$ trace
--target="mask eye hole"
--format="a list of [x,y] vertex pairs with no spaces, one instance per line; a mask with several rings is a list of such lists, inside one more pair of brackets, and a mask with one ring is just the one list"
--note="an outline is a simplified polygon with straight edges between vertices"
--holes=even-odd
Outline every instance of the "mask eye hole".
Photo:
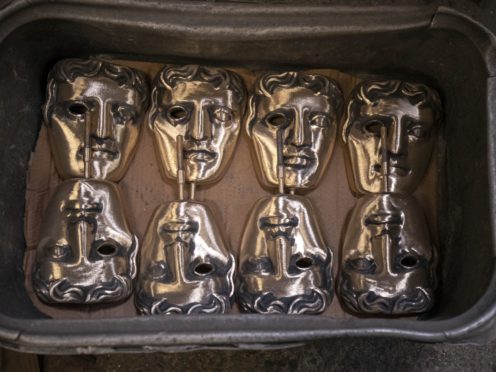
[[168,109],[167,114],[169,118],[172,122],[181,123],[188,119],[188,113],[186,109],[184,107],[180,106],[173,106]]
[[402,257],[400,261],[401,266],[402,266],[407,269],[411,269],[418,265],[418,258],[414,256],[410,255],[408,255],[403,257]]
[[311,258],[307,257],[301,257],[296,260],[295,264],[299,269],[304,270],[311,268],[313,265],[313,261]]
[[366,132],[375,136],[380,137],[381,133],[381,129],[383,125],[383,123],[377,120],[373,120],[368,122],[364,125],[364,128]]
[[82,103],[78,102],[74,102],[69,105],[67,109],[68,109],[69,113],[76,116],[84,116],[88,110],[88,108]]
[[289,120],[285,114],[281,112],[276,112],[268,115],[266,119],[267,123],[277,128],[284,128],[289,124]]
[[111,257],[117,254],[118,249],[114,246],[109,244],[104,244],[100,246],[96,249],[96,250],[99,255],[103,257]]
[[194,270],[195,274],[199,275],[200,276],[204,276],[208,275],[212,273],[214,269],[212,265],[209,263],[201,263],[197,265]]

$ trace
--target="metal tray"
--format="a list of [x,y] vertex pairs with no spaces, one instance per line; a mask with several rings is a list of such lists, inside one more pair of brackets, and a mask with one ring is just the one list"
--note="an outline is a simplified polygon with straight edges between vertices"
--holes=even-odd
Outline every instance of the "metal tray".
[[[8,348],[41,353],[94,353],[185,350],[206,347],[225,348],[229,347],[246,348],[280,347],[314,339],[341,336],[391,336],[431,342],[486,342],[495,335],[496,304],[495,245],[496,101],[496,40],[489,30],[494,24],[484,26],[454,9],[430,5],[408,6],[289,6],[254,4],[134,1],[129,0],[49,1],[0,1],[0,170],[0,344]],[[24,287],[23,259],[25,246],[23,230],[24,199],[28,161],[40,128],[46,74],[54,62],[62,58],[102,53],[123,58],[131,55],[150,60],[157,58],[174,63],[199,62],[221,65],[228,64],[249,68],[281,68],[285,67],[336,68],[347,72],[422,77],[437,87],[442,94],[445,108],[445,125],[443,129],[443,165],[439,170],[438,203],[438,227],[440,239],[440,289],[437,294],[438,306],[422,320],[399,318],[387,319],[369,318],[341,320],[318,316],[269,316],[243,314],[212,316],[135,317],[95,320],[57,320],[47,318],[33,306]],[[492,18],[480,14],[481,21]]]

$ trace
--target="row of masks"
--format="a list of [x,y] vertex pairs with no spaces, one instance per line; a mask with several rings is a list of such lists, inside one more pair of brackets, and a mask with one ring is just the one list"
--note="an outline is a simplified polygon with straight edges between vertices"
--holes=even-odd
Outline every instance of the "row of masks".
[[[346,144],[350,187],[360,198],[350,217],[343,245],[338,288],[344,305],[352,311],[391,314],[422,312],[432,306],[434,255],[425,218],[411,195],[421,180],[429,163],[442,110],[436,92],[424,85],[393,80],[364,82],[354,87],[343,126],[339,128],[344,109],[344,97],[337,82],[325,76],[303,71],[262,74],[248,97],[242,78],[230,70],[194,65],[165,67],[156,77],[150,94],[145,76],[137,70],[103,61],[70,59],[58,62],[48,76],[47,97],[43,112],[56,169],[64,181],[56,188],[43,220],[33,279],[34,291],[47,303],[95,303],[123,300],[136,288],[136,305],[143,314],[196,313],[225,313],[231,308],[236,292],[242,310],[263,313],[322,313],[333,296],[332,254],[323,239],[311,202],[301,195],[317,186],[329,162],[339,132]],[[261,184],[278,192],[257,202],[249,215],[240,248],[239,260],[234,259],[208,204],[194,200],[195,186],[218,181],[232,157],[243,121],[251,142]],[[159,166],[164,177],[178,180],[179,199],[157,207],[139,251],[141,270],[137,270],[138,240],[126,223],[124,204],[117,184],[131,162],[144,117],[153,135]],[[184,198],[184,184],[191,185],[189,199]]]

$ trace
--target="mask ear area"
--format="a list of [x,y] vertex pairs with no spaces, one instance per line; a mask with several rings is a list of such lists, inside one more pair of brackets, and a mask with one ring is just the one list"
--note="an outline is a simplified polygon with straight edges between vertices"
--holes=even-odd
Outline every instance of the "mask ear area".
[[135,278],[137,274],[137,267],[138,263],[137,260],[137,256],[139,249],[139,243],[138,239],[136,235],[132,235],[132,244],[129,250],[129,275],[131,279]]
[[256,117],[256,96],[252,95],[249,99],[248,102],[248,106],[245,114],[246,132],[249,138],[253,137],[252,136],[252,130],[255,123]]
[[151,96],[151,100],[150,109],[147,117],[148,125],[148,126],[150,130],[154,130],[154,122],[158,114],[159,106],[159,102],[158,102],[160,94],[159,93],[160,88],[156,86],[152,89]]

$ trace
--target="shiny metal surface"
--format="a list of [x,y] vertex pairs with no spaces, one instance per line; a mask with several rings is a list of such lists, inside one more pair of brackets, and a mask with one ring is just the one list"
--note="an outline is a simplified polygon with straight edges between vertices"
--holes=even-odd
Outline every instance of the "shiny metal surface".
[[138,250],[138,241],[136,236],[131,233],[122,207],[123,203],[118,187],[109,181],[73,179],[65,181],[59,185],[49,203],[41,230],[41,237],[37,250],[36,263],[33,272],[33,286],[39,298],[48,303],[71,303],[88,304],[121,300],[129,296],[133,288],[132,282],[137,273],[136,258]]
[[58,62],[49,74],[47,88],[47,96],[43,111],[45,123],[48,129],[50,145],[57,170],[62,179],[84,177],[83,149],[85,121],[90,123],[90,171],[92,178],[116,181],[121,179],[129,166],[137,143],[141,123],[148,104],[148,87],[144,75],[137,70],[97,60],[68,59]]
[[413,197],[395,194],[384,194],[382,195],[366,195],[359,199],[350,217],[342,248],[339,287],[339,294],[342,301],[351,311],[361,313],[392,315],[408,314],[425,312],[431,308],[434,300],[436,253],[423,212]]
[[332,254],[324,242],[310,202],[302,196],[278,195],[262,199],[257,202],[250,213],[242,239],[240,250],[240,283],[238,293],[240,303],[243,311],[262,313],[312,314],[321,313],[331,300],[333,291],[332,278]]
[[136,301],[137,306],[143,314],[173,314],[224,313],[230,310],[234,295],[234,285],[235,261],[233,256],[228,250],[217,223],[207,205],[199,202],[185,201],[175,201],[159,207],[154,214],[147,230],[143,245]]
[[337,82],[322,75],[300,72],[266,73],[256,83],[255,90],[250,99],[246,125],[247,132],[252,141],[252,146],[258,167],[256,167],[259,177],[263,185],[273,189],[278,186],[277,171],[277,149],[276,138],[278,130],[282,132],[283,142],[283,160],[285,171],[285,184],[288,188],[301,190],[315,187],[326,169],[333,151],[338,127],[342,113],[343,97]]
[[200,184],[214,182],[220,178],[226,169],[237,142],[242,118],[245,110],[246,95],[243,83],[237,74],[224,69],[194,65],[167,67],[158,74],[152,93],[152,105],[149,116],[149,126],[153,133],[161,171],[164,177],[173,179],[177,177],[177,162],[176,139],[178,135],[184,136],[184,156],[186,181]]
[[387,192],[400,193],[412,193],[421,181],[428,166],[435,141],[437,128],[441,125],[442,111],[440,99],[436,91],[422,84],[417,84],[396,80],[387,81],[369,81],[359,84],[354,90],[348,106],[346,122],[343,127],[342,136],[347,148],[347,155],[351,167],[348,174],[351,188],[358,194]]

